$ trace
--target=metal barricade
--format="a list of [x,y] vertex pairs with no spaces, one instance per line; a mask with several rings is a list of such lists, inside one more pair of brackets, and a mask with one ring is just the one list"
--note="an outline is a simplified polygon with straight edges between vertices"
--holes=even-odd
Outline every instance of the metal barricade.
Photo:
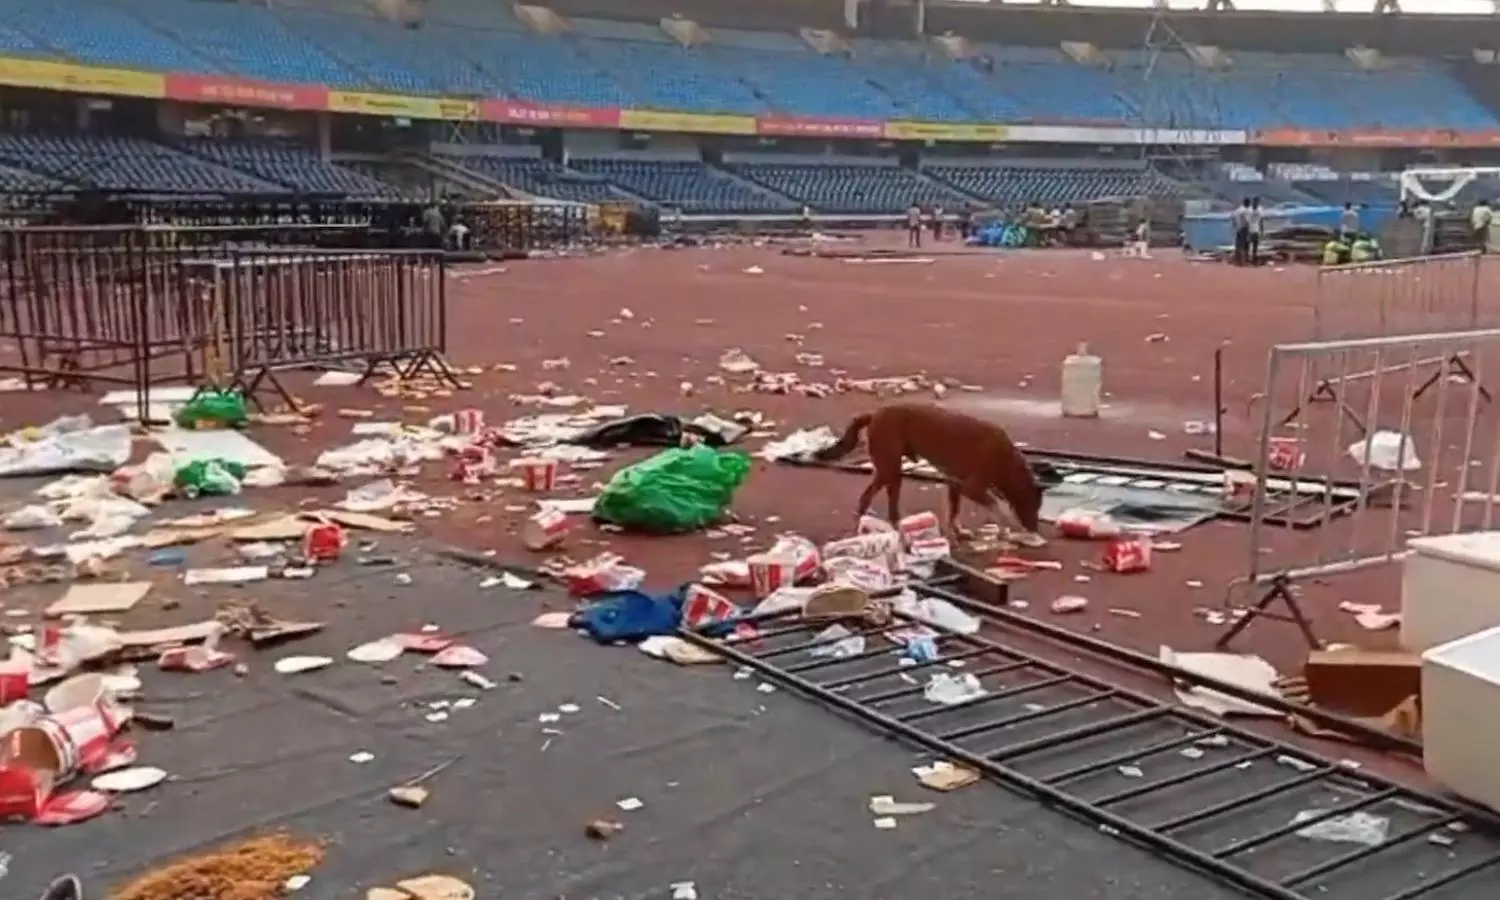
[[356,362],[367,377],[386,367],[403,380],[424,373],[456,383],[441,357],[446,349],[446,266],[441,251],[315,249],[295,242],[321,240],[345,227],[281,225],[178,228],[171,226],[31,227],[0,230],[0,343],[0,371],[22,376],[29,387],[86,387],[103,383],[135,388],[141,415],[148,411],[150,387],[168,382],[238,384],[253,393],[268,381],[289,403],[293,400],[272,375],[277,369]]
[[[1270,353],[1256,472],[1243,486],[1253,492],[1249,532],[1248,575],[1231,583],[1231,592],[1247,586],[1261,595],[1218,641],[1223,647],[1259,617],[1295,622],[1312,647],[1320,643],[1297,601],[1295,583],[1381,566],[1405,558],[1408,538],[1491,529],[1495,522],[1500,490],[1500,413],[1488,408],[1481,378],[1500,364],[1500,328],[1469,331],[1276,345]],[[1332,521],[1322,528],[1290,536],[1272,526],[1273,494],[1289,487],[1295,494],[1314,497]],[[1305,396],[1313,382],[1328,383],[1335,392],[1332,409],[1308,414],[1292,429],[1278,430],[1279,411]],[[1431,382],[1430,401],[1417,404],[1422,359],[1462,359],[1466,367]],[[1356,380],[1347,376],[1364,371],[1372,374]]]
[[[1461,253],[1321,267],[1318,272],[1312,340],[1323,341],[1426,334],[1500,326],[1500,301],[1484,304],[1480,290],[1483,256],[1478,252]],[[1463,357],[1436,357],[1405,362],[1427,374],[1414,386],[1414,397],[1421,398],[1441,379],[1450,374],[1471,375]],[[1286,415],[1283,425],[1295,420],[1309,404],[1338,401],[1339,387],[1331,373],[1319,373],[1306,397]],[[1374,370],[1365,369],[1336,376],[1348,382],[1374,378]],[[1359,429],[1366,425],[1353,409],[1345,412]],[[1483,391],[1483,399],[1490,400],[1489,391]]]

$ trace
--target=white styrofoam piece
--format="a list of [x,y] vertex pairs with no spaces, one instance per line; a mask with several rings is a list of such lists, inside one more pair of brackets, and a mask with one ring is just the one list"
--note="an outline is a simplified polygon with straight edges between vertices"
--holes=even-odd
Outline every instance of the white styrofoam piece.
[[1403,562],[1401,610],[1401,644],[1415,654],[1500,624],[1500,531],[1411,540],[1408,545],[1411,552]]
[[[161,403],[153,402],[147,406],[145,422],[150,423],[164,423],[174,421],[175,414],[187,404],[172,402]],[[118,408],[124,421],[133,422],[140,420],[139,408],[133,405],[123,405]]]
[[1429,776],[1454,793],[1490,808],[1500,809],[1500,768],[1493,764],[1500,751],[1500,626],[1431,648],[1421,655],[1423,764]]
[[215,458],[236,462],[248,468],[279,467],[284,465],[281,459],[240,432],[231,430],[189,430],[173,427],[154,432],[153,435],[162,448],[174,456],[194,459]]
[[[200,389],[190,385],[154,387],[150,390],[147,398],[152,404],[161,403],[188,403]],[[141,398],[139,391],[130,389],[107,392],[99,401],[101,405],[120,406],[138,406]]]

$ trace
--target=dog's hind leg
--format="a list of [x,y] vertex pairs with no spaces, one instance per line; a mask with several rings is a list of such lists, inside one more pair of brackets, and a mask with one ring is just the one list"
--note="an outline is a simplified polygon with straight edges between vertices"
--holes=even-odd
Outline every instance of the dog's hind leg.
[[965,538],[970,536],[971,532],[959,524],[958,520],[963,492],[961,488],[957,483],[950,481],[946,484],[948,502],[947,533],[956,538]]
[[859,497],[856,514],[856,530],[860,520],[865,516],[873,502],[875,495],[884,487],[884,477],[877,471]]
[[890,525],[895,526],[900,520],[900,494],[904,478],[898,466],[896,474],[887,480],[885,485],[887,494],[889,519]]

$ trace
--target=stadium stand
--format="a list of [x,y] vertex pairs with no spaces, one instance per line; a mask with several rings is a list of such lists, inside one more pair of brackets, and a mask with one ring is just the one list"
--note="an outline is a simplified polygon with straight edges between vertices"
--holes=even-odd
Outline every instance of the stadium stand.
[[287,192],[284,187],[229,168],[204,161],[160,144],[133,138],[78,136],[45,136],[21,134],[0,134],[0,163],[85,187],[112,190],[171,193],[197,193],[274,194]]
[[725,213],[770,214],[793,211],[797,206],[792,200],[742,181],[697,161],[678,160],[616,159],[582,159],[570,161],[570,169],[594,175],[652,202],[675,208],[685,213]]
[[926,206],[936,205],[954,209],[974,201],[954,189],[903,167],[872,161],[836,160],[827,163],[770,161],[741,157],[737,162],[725,162],[731,171],[778,193],[810,205],[815,211],[834,214],[887,213],[903,210],[914,203]]
[[183,148],[194,155],[225,167],[248,173],[262,179],[302,193],[344,195],[361,198],[395,196],[397,192],[389,185],[376,179],[326,161],[309,149],[284,142],[245,142],[203,138],[184,143]]
[[[544,28],[523,8],[484,0],[425,0],[426,23],[418,29],[382,18],[366,0],[290,0],[272,5],[196,0],[70,0],[65,10],[53,0],[0,0],[0,55],[157,71],[225,75],[351,90],[520,100],[567,107],[644,109],[668,112],[946,123],[1167,123],[1177,128],[1351,130],[1355,129],[1500,131],[1500,120],[1446,62],[1389,55],[1371,67],[1346,54],[1227,49],[1229,64],[1210,68],[1185,54],[1102,47],[1096,64],[1084,64],[1062,48],[976,42],[961,60],[932,43],[835,37],[821,52],[795,32],[709,27],[687,46],[658,24],[555,15]],[[665,205],[690,214],[777,214],[807,205],[830,214],[895,213],[912,203],[939,205],[1085,202],[1122,194],[1258,195],[1270,202],[1394,203],[1392,179],[1316,166],[1204,167],[1176,181],[1143,164],[1108,161],[959,159],[913,154],[863,157],[747,153],[745,145],[701,162],[698,151],[633,154],[588,143],[518,156],[508,146],[443,154],[449,163],[527,194],[571,201]],[[71,187],[170,193],[283,193],[392,197],[400,190],[382,179],[383,165],[339,166],[294,143],[190,139],[137,127],[130,138],[43,135],[32,124],[0,134],[0,191],[19,194]]]
[[950,185],[967,195],[1008,207],[1034,201],[1046,204],[1087,202],[1112,197],[1148,194],[1168,196],[1180,193],[1181,187],[1148,168],[1145,164],[1078,164],[1065,161],[1037,161],[1018,165],[994,165],[981,162],[969,164],[930,164],[924,167],[923,172]]
[[514,187],[527,194],[558,200],[587,203],[638,203],[640,199],[624,192],[601,177],[571,170],[545,159],[481,152],[443,155],[447,160],[476,173]]

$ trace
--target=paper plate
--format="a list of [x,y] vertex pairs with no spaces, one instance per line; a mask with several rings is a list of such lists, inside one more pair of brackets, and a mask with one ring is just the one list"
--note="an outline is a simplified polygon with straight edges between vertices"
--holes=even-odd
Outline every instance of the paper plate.
[[281,674],[294,674],[306,672],[322,668],[332,664],[333,660],[327,657],[309,656],[292,656],[277,660],[274,666],[275,671]]
[[439,652],[452,644],[454,640],[435,634],[409,633],[396,634],[388,639],[400,643],[405,649],[413,652],[430,654]]
[[156,786],[166,779],[167,773],[162,769],[146,766],[122,769],[97,776],[93,778],[90,785],[93,790],[110,793],[126,793],[144,790]]
[[347,652],[347,658],[356,662],[368,664],[381,664],[393,660],[402,654],[406,648],[397,640],[390,638],[384,638],[354,647]]
[[396,884],[397,888],[409,894],[417,900],[475,900],[475,890],[466,883],[456,878],[442,875],[428,875],[401,881]]
[[462,645],[454,645],[446,648],[432,658],[433,665],[445,668],[469,668],[483,665],[488,662],[488,658],[482,653],[470,647]]

